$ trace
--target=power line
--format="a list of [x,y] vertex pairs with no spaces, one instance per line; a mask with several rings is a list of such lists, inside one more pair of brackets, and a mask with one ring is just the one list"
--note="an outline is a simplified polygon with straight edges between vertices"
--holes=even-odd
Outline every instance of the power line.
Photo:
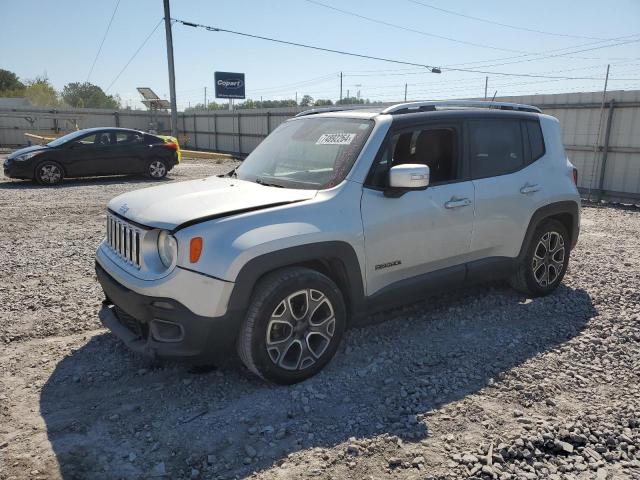
[[160,25],[164,20],[164,18],[161,18],[154,27],[141,44],[127,62],[124,66],[105,90],[105,93],[109,91],[113,85],[119,78],[133,60],[145,45]]
[[[441,73],[442,69],[433,66],[411,62],[344,51],[295,42],[288,41],[226,29],[189,22],[179,19],[171,19],[174,21],[190,27],[199,28],[214,32],[223,32],[246,37],[305,48],[349,56],[400,64],[426,68],[433,73]],[[576,77],[554,76],[525,73],[521,74],[516,73],[457,68],[448,67],[443,70],[471,73],[479,73],[491,75],[542,78],[548,78],[572,80],[576,80],[585,79],[585,77]],[[622,44],[640,42],[640,38],[620,43]],[[595,79],[591,77],[588,79]]]
[[580,35],[576,35],[552,32],[528,28],[526,27],[517,26],[499,22],[492,20],[481,18],[445,9],[416,0],[406,0],[415,4],[452,15],[500,26],[513,29],[518,30],[541,34],[560,37],[577,38],[595,40],[608,40],[600,38]]
[[[481,62],[484,64],[468,68],[479,68],[501,66],[528,62],[548,59],[561,57],[572,58],[567,56],[575,53],[579,53],[601,49],[608,48],[639,42],[640,38],[634,38],[621,42],[605,45],[600,45],[595,47],[549,55],[545,55],[544,57],[534,58],[526,58],[526,59],[509,62],[497,63],[493,63],[485,64],[490,61]],[[444,67],[450,70],[455,70],[454,65],[449,65]],[[638,33],[633,35],[619,38],[622,39],[640,35]],[[530,56],[529,54],[517,57],[510,57],[513,58],[520,58]],[[501,59],[504,60],[510,59],[509,57]],[[500,59],[496,59],[492,61],[500,61]],[[481,63],[479,62],[468,62],[471,63]],[[579,48],[579,46],[575,46],[574,48]],[[567,48],[555,50],[564,50]],[[466,65],[464,64],[456,64],[459,65]]]
[[403,26],[365,16],[355,12],[349,11],[320,2],[316,0],[304,0],[310,3],[345,14],[366,20],[375,23],[406,31],[440,39],[471,46],[515,53],[529,53],[524,51],[505,48],[483,44],[467,41],[439,35],[432,33]]
[[258,35],[235,31],[227,29],[199,24],[178,19],[171,19],[174,21],[190,27],[199,28],[214,32],[223,32],[277,43],[301,47],[315,50],[344,55],[387,62],[407,65],[419,67],[423,67],[432,71],[432,73],[441,73],[437,67],[424,64],[397,60],[360,54],[311,45],[277,39]]
[[[503,48],[490,45],[482,44],[439,35],[433,33],[420,30],[369,17],[355,12],[346,10],[326,4],[317,0],[304,0],[309,3],[372,22],[394,28],[410,32],[463,44],[484,48],[519,53],[523,55],[507,57],[503,59],[521,58],[525,57],[536,56],[546,57],[545,52],[541,53],[537,52],[530,52],[519,50]],[[551,50],[551,52],[566,50],[614,41],[630,37],[628,36],[609,39],[597,39],[593,37],[578,37],[592,39],[598,41],[579,45]],[[580,52],[566,52],[564,56]],[[486,63],[487,61],[477,62],[468,63]],[[492,62],[496,60],[487,60]],[[454,66],[464,65],[459,64]],[[585,58],[576,57],[581,59]],[[496,61],[501,61],[502,59]]]
[[91,66],[88,74],[86,80],[87,83],[92,73],[97,60],[101,52],[102,48],[107,36],[114,18],[120,2],[122,0],[117,0],[116,4],[113,11],[105,32],[102,39],[95,57]]

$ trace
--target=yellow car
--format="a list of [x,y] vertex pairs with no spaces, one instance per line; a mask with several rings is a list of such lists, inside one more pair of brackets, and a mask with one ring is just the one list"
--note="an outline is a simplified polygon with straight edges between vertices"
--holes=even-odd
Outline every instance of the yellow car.
[[162,138],[165,142],[166,143],[171,144],[175,144],[176,148],[178,163],[182,162],[181,161],[181,151],[178,139],[176,137],[163,135],[156,135],[157,137]]

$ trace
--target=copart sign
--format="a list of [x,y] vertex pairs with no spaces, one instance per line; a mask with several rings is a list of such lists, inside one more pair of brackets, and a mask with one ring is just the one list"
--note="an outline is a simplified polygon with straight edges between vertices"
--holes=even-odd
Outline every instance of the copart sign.
[[245,99],[245,77],[244,73],[222,72],[215,72],[214,76],[215,80],[215,94],[216,98],[220,98]]

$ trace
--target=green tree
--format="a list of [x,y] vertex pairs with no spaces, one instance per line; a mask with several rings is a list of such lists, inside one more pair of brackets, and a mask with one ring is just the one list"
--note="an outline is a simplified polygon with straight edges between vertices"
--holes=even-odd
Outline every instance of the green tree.
[[336,103],[336,105],[348,105],[365,104],[365,100],[360,98],[354,97],[346,97],[339,100]]
[[52,107],[59,106],[61,102],[60,102],[58,94],[54,87],[50,83],[46,76],[42,76],[26,82],[26,87],[24,91],[24,95],[32,105],[39,106],[45,106]]
[[304,106],[304,107],[313,105],[314,103],[314,99],[309,95],[304,95],[301,100],[300,102],[300,106]]
[[107,95],[99,86],[86,82],[82,83],[78,82],[73,82],[64,86],[62,93],[62,97],[65,103],[73,107],[80,108],[105,108],[112,109],[121,108],[118,96]]
[[314,106],[320,106],[318,107],[325,106],[332,106],[333,104],[333,102],[329,99],[319,99],[315,101]]
[[0,96],[4,96],[1,94],[6,91],[24,91],[25,86],[18,78],[16,74],[8,70],[0,69]]

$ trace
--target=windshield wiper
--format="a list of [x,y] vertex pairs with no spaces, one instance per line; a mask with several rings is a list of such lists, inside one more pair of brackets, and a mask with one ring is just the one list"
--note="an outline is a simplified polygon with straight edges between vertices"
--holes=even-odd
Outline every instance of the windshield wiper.
[[286,188],[282,185],[278,184],[264,181],[262,178],[258,177],[257,177],[255,181],[257,183],[261,185],[266,186],[281,188]]

